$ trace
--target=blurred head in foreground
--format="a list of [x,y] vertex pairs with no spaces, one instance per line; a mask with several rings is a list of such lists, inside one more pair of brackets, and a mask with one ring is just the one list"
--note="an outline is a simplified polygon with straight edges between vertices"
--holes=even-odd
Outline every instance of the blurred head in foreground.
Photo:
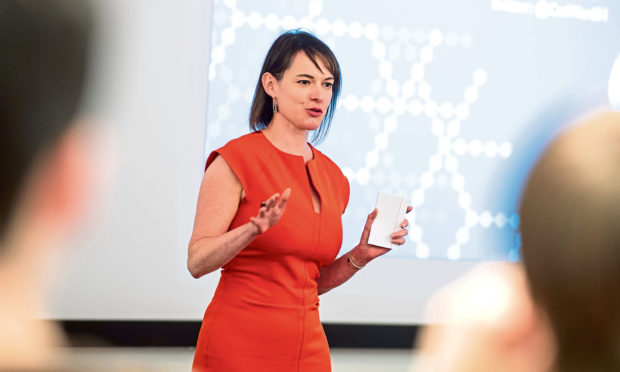
[[85,0],[1,0],[0,6],[0,132],[0,252],[0,369],[37,368],[45,364],[47,346],[62,343],[62,338],[54,325],[32,320],[40,316],[43,285],[42,280],[51,252],[73,233],[84,213],[89,198],[93,173],[86,130],[78,115],[85,80],[91,30],[89,9]]
[[605,371],[620,370],[620,113],[603,113],[562,134],[550,145],[533,170],[524,191],[520,210],[523,260],[533,299],[547,315],[557,346],[556,366],[558,371]]
[[457,372],[526,371],[531,372],[620,371],[620,113],[603,112],[590,117],[565,131],[553,140],[535,165],[523,190],[520,208],[523,263],[487,263],[479,266],[435,295],[428,306],[429,322],[439,323],[425,328],[419,341],[419,351],[413,371]]

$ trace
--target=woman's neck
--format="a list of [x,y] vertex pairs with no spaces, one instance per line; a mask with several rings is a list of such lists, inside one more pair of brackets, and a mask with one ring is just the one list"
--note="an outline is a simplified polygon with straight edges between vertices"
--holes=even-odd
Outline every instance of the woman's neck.
[[283,120],[279,120],[276,115],[266,128],[262,130],[264,134],[271,143],[279,149],[287,153],[303,156],[306,161],[312,159],[312,151],[307,142],[308,131],[294,127],[292,124],[283,122]]

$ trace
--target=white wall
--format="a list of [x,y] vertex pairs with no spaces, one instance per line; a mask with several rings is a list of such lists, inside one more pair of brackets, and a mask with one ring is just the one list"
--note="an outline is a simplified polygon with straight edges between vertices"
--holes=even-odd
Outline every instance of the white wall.
[[104,203],[106,216],[97,218],[97,227],[65,257],[58,286],[50,294],[53,306],[49,317],[65,319],[169,319],[200,317],[210,296],[216,278],[198,281],[192,279],[186,269],[186,248],[192,227],[195,204],[202,171],[210,18],[210,2],[198,0],[102,0],[97,3],[101,27],[94,56],[94,68],[88,107],[111,131],[116,142],[117,169],[110,196]]

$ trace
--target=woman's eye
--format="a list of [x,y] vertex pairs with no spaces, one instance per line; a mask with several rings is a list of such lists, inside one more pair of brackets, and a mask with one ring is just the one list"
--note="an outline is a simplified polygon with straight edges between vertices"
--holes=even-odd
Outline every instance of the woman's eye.
[[308,85],[310,82],[307,80],[299,80],[298,83],[304,85]]
[[330,82],[326,82],[325,84],[324,82],[324,86],[327,88],[331,88],[333,85],[334,84]]

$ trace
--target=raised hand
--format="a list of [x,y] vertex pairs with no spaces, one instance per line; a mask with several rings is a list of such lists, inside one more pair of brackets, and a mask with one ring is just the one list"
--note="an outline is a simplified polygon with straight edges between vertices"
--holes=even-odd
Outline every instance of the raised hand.
[[[365,264],[375,258],[388,252],[390,249],[372,245],[368,243],[371,227],[378,213],[377,208],[369,214],[361,236],[360,242],[358,246],[363,252],[363,259],[362,264]],[[391,243],[401,245],[405,243],[404,237],[406,236],[408,232],[405,228],[410,224],[406,218],[400,225],[402,229],[391,234]],[[406,212],[407,214],[414,208],[408,205]]]
[[284,213],[286,205],[291,193],[291,189],[287,188],[281,193],[283,194],[276,193],[266,200],[262,202],[258,215],[255,217],[251,217],[250,220],[258,229],[259,234],[263,233],[278,222]]

